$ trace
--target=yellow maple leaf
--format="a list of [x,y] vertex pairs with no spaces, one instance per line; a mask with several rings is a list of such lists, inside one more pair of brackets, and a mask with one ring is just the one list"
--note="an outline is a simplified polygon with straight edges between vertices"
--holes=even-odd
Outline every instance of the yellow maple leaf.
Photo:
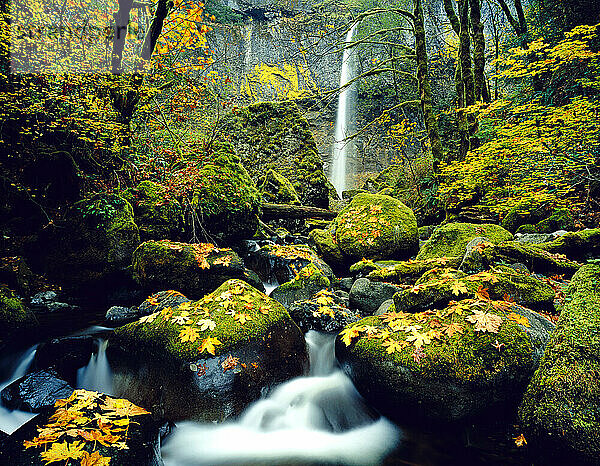
[[200,328],[201,331],[212,330],[216,327],[216,323],[213,320],[209,319],[201,319],[196,322],[196,323]]
[[141,317],[139,320],[139,322],[144,323],[150,323],[154,321],[155,319],[159,314],[159,312],[155,312],[155,313],[145,316]]
[[383,347],[386,347],[386,351],[389,355],[395,352],[401,352],[405,347],[409,346],[407,342],[404,341],[402,342],[392,339],[386,339],[382,344]]
[[109,397],[106,397],[104,404],[100,407],[107,412],[103,413],[107,417],[126,417],[147,414],[151,414],[148,411],[134,404],[128,400]]
[[507,318],[517,323],[526,327],[530,327],[530,323],[527,317],[521,315],[514,312],[512,312],[507,315]]
[[83,454],[81,458],[80,466],[108,466],[112,457],[107,457],[101,456],[99,452],[95,451],[90,454],[86,451],[83,451]]
[[455,333],[462,334],[464,330],[464,326],[458,323],[449,323],[443,330],[446,335],[450,337],[452,337]]
[[428,334],[424,334],[417,331],[413,329],[411,334],[407,337],[406,341],[411,342],[415,347],[419,348],[432,342]]
[[346,346],[350,345],[352,341],[352,339],[357,337],[361,334],[360,333],[364,331],[364,327],[360,326],[354,326],[353,324],[353,326],[345,329],[339,334],[342,335],[342,342],[344,342]]
[[203,340],[201,345],[200,348],[200,353],[204,352],[205,350],[209,353],[213,355],[215,355],[215,346],[221,345],[222,344],[217,338],[209,337]]
[[513,439],[517,447],[522,447],[528,444],[523,434],[521,434],[519,435]]
[[171,322],[172,322],[179,325],[183,325],[187,323],[190,320],[188,311],[184,311],[177,315],[172,317]]
[[242,325],[243,325],[248,321],[253,320],[253,319],[249,314],[243,313],[237,313],[236,315],[235,313],[234,319],[240,323]]
[[179,336],[179,338],[181,342],[187,342],[185,341],[193,342],[197,339],[199,335],[198,331],[190,326],[186,326],[180,331]]
[[82,457],[83,453],[82,451],[85,446],[85,442],[77,441],[72,443],[64,442],[60,443],[56,442],[52,444],[48,450],[40,453],[40,455],[47,464],[54,462],[61,462],[70,459],[78,459]]
[[458,280],[457,280],[452,283],[451,288],[452,293],[457,296],[461,294],[462,293],[467,293],[468,291],[467,287],[465,285],[462,281]]
[[475,324],[474,330],[482,332],[498,333],[500,327],[502,323],[502,319],[501,317],[491,313],[487,313],[477,310],[473,310],[474,314],[466,317],[466,320],[470,322]]

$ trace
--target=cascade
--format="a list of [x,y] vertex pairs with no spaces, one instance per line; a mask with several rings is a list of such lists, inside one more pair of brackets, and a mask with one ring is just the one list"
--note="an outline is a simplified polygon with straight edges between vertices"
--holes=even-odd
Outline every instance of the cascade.
[[112,375],[106,354],[106,350],[108,342],[107,340],[100,339],[97,341],[98,347],[97,353],[93,353],[87,366],[80,368],[77,373],[77,388],[82,388],[96,391],[108,394],[113,394],[113,390]]
[[[333,147],[332,156],[331,172],[330,179],[340,197],[345,188],[346,190],[348,141],[344,141],[348,135],[348,131],[353,115],[353,107],[354,83],[341,91],[338,98],[338,102],[335,132],[335,139]],[[348,84],[354,77],[354,68],[352,65],[352,50],[345,46],[343,54],[340,78],[340,88]],[[347,34],[345,40],[346,44],[351,41],[357,24],[354,24]]]

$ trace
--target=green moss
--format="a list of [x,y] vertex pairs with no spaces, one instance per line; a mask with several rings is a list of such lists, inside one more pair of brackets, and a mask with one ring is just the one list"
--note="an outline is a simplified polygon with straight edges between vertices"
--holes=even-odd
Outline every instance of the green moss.
[[143,181],[137,185],[137,187],[128,189],[123,193],[123,197],[133,205],[135,221],[140,230],[140,236],[143,241],[150,239],[175,239],[181,234],[183,226],[183,216],[181,206],[177,200],[170,197],[165,187],[157,183],[150,181]]
[[260,210],[260,194],[245,168],[241,164],[230,144],[213,142],[211,163],[205,165],[200,168],[192,202],[192,206],[197,210],[201,222],[207,231],[224,240],[238,240],[252,237],[257,229]]
[[329,288],[331,284],[330,280],[324,274],[320,269],[313,264],[310,264],[300,270],[298,274],[291,280],[279,286],[281,290],[288,290],[308,288],[308,287],[322,289]]
[[335,238],[337,243],[345,256],[351,259],[358,260],[362,258],[375,259],[392,259],[399,256],[406,256],[415,252],[418,246],[418,233],[417,222],[413,212],[399,201],[388,196],[361,193],[356,195],[348,206],[339,213],[334,222]]
[[536,225],[530,224],[525,224],[520,226],[519,226],[517,230],[516,231],[517,234],[531,234],[538,233],[538,229],[537,229]]
[[600,255],[600,227],[593,229],[587,229],[575,232],[569,232],[561,236],[550,242],[543,243],[532,245],[535,247],[554,254],[563,254],[574,260],[592,257]]
[[[227,354],[238,346],[264,337],[271,327],[279,323],[294,325],[288,313],[283,306],[244,282],[237,280],[229,280],[212,293],[197,301],[180,305],[172,310],[172,316],[168,309],[157,314],[151,322],[137,321],[115,330],[115,337],[119,343],[131,346],[141,346],[159,349],[162,353],[166,353],[177,360],[184,362],[194,361],[198,359],[212,357],[207,351],[200,352],[201,345],[206,338],[216,338],[221,344],[215,346],[215,355]],[[186,325],[199,330],[199,337],[193,342],[180,340],[179,335]],[[201,331],[196,322],[203,319],[211,319],[216,325],[214,329]],[[183,326],[173,322],[173,317],[182,316],[190,318]],[[244,314],[251,319],[242,324],[234,315]]]
[[433,232],[431,236],[422,246],[417,256],[417,260],[439,257],[461,257],[465,254],[467,244],[476,237],[486,237],[489,242],[496,244],[503,241],[511,240],[514,235],[498,225],[490,224],[449,223],[439,227]]
[[574,227],[574,220],[569,210],[565,208],[555,210],[550,217],[539,222],[535,226],[537,232],[542,233],[551,233],[558,230],[572,230]]
[[313,229],[309,234],[309,238],[315,245],[319,254],[321,255],[326,262],[334,266],[340,266],[345,263],[346,259],[335,239],[333,235],[329,230]]
[[274,170],[270,169],[265,176],[260,186],[260,191],[264,201],[272,203],[297,205],[301,204],[299,197],[293,185],[283,176],[278,173]]
[[457,268],[461,262],[461,257],[443,257],[423,260],[397,261],[390,261],[380,268],[369,273],[367,277],[371,280],[389,282],[397,284],[402,284],[413,283],[422,275],[429,270],[441,267],[452,267]]
[[303,117],[294,102],[260,102],[241,109],[225,117],[223,121],[223,134],[231,140],[254,181],[263,177],[266,171],[271,168],[290,181],[300,198],[302,204],[328,208],[328,181],[322,170],[322,161],[307,121]]
[[529,440],[536,440],[546,446],[550,445],[567,456],[571,451],[595,463],[600,455],[600,270],[600,266],[585,265],[575,274],[567,291],[568,297],[555,330],[551,337],[539,367],[529,385],[518,413]]
[[21,330],[25,328],[34,326],[36,322],[36,318],[24,305],[22,300],[17,296],[15,292],[0,284],[0,343],[14,331]]
[[461,298],[474,297],[480,288],[486,288],[491,299],[501,300],[506,294],[521,305],[536,308],[551,308],[555,295],[554,291],[549,285],[528,275],[518,273],[507,267],[500,267],[489,272],[482,272],[466,277],[461,277],[459,272],[451,269],[437,270],[426,273],[423,279],[410,289],[400,291],[394,295],[394,302],[397,309],[406,312],[415,312],[429,308],[437,308],[445,306],[452,300]]
[[514,233],[521,225],[530,224],[534,224],[541,221],[550,215],[552,208],[551,206],[555,199],[551,197],[544,197],[540,198],[528,198],[523,200],[513,207],[507,214],[502,221],[501,226]]

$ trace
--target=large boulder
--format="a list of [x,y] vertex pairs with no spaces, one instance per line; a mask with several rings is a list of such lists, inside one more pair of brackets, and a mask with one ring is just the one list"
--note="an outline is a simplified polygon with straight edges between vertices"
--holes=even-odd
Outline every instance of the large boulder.
[[276,287],[269,296],[282,304],[285,308],[289,310],[291,305],[296,301],[300,301],[307,300],[320,291],[329,288],[331,284],[330,280],[324,275],[322,271],[313,264],[310,264],[305,267],[291,280]]
[[309,299],[295,302],[290,306],[290,315],[305,334],[310,330],[325,332],[340,332],[347,324],[358,321],[361,317],[360,314],[351,311],[344,305],[344,301],[328,290],[321,290]]
[[77,202],[67,211],[65,223],[61,228],[48,228],[48,236],[42,235],[40,255],[44,257],[44,265],[50,276],[68,285],[80,287],[105,278],[116,272],[124,269],[130,265],[132,253],[140,242],[139,230],[134,221],[134,215],[132,205],[120,196],[104,194]]
[[202,165],[197,174],[191,203],[197,214],[198,220],[206,231],[222,241],[236,241],[253,237],[258,227],[260,208],[260,194],[255,184],[242,164],[230,144],[213,142],[210,155],[210,163]]
[[597,465],[600,454],[600,357],[600,265],[585,265],[574,275],[567,292],[568,298],[540,365],[526,391],[519,413],[526,437],[532,445],[537,445],[553,459],[559,458],[573,465],[575,460]]
[[297,205],[301,204],[300,199],[296,190],[289,180],[273,169],[269,169],[260,184],[260,190],[263,201],[269,203],[284,204]]
[[329,196],[328,182],[322,168],[322,161],[308,123],[301,114],[295,103],[289,102],[260,102],[235,111],[225,117],[222,122],[222,130],[232,142],[244,165],[255,182],[262,178],[267,170],[271,168],[290,181],[298,195],[302,204],[328,208]]
[[55,402],[60,399],[67,398],[72,394],[73,389],[66,381],[61,379],[55,371],[51,370],[40,370],[26,375],[11,384],[0,392],[0,398],[2,405],[10,409],[16,409],[36,413],[47,411],[54,406]]
[[350,271],[358,273],[364,271],[367,278],[373,281],[388,282],[396,284],[414,284],[418,278],[428,271],[437,268],[458,267],[461,261],[460,257],[441,257],[432,259],[401,261],[387,261],[375,262],[367,260],[359,262],[350,267]]
[[124,399],[117,399],[96,392],[84,390],[76,390],[66,398],[59,400],[51,413],[36,416],[4,440],[0,454],[0,463],[18,466],[49,464],[48,463],[94,465],[127,466],[133,465],[158,466],[163,465],[159,450],[159,425],[146,410]]
[[189,302],[143,317],[137,321],[116,329],[109,341],[107,355],[115,376],[115,390],[140,405],[160,409],[163,416],[170,420],[193,419],[222,420],[241,411],[266,389],[304,372],[307,361],[305,343],[302,333],[283,306],[241,280],[229,280],[212,293],[195,302]]
[[569,232],[549,242],[542,243],[535,245],[536,247],[553,254],[561,254],[566,256],[570,259],[576,260],[580,260],[600,257],[600,227],[593,229],[587,229],[575,232]]
[[553,325],[547,319],[525,308],[506,302],[491,302],[479,300],[464,300],[436,312],[431,311],[415,314],[396,312],[393,307],[384,315],[368,317],[345,328],[337,337],[335,347],[337,357],[343,369],[353,381],[358,391],[383,414],[401,422],[428,420],[438,422],[482,419],[516,406],[531,375],[536,368]]
[[174,242],[166,240],[145,242],[136,249],[133,255],[133,267],[134,279],[146,290],[151,293],[167,289],[176,289],[189,296],[196,298],[213,291],[224,282],[232,278],[245,279],[244,264],[237,254],[230,249],[222,249],[208,243],[195,244]]
[[541,197],[543,198],[527,198],[520,201],[513,207],[510,210],[502,220],[502,227],[514,233],[521,225],[530,225],[538,223],[551,216],[554,210],[553,205],[554,199]]
[[334,221],[333,230],[335,234],[335,240],[343,254],[348,260],[355,261],[365,258],[375,260],[407,257],[416,252],[418,248],[418,231],[416,218],[413,211],[396,199],[383,195],[361,193],[356,195],[348,206],[341,211]]
[[466,252],[467,245],[476,237],[484,237],[491,243],[495,244],[505,241],[513,240],[513,236],[510,232],[499,226],[494,224],[449,223],[437,228],[426,242],[422,246],[417,256],[418,260],[430,259],[440,257],[463,257]]
[[390,283],[385,283],[372,281],[367,278],[358,278],[353,284],[349,294],[349,300],[351,307],[359,310],[362,314],[367,315],[374,314],[384,301],[392,298],[401,288]]
[[507,266],[489,270],[467,276],[462,272],[451,269],[433,270],[425,274],[413,287],[400,291],[393,296],[397,311],[410,312],[423,311],[432,307],[438,308],[447,305],[450,301],[459,299],[470,298],[482,293],[487,293],[491,299],[496,300],[509,297],[520,305],[537,309],[553,310],[553,303],[556,293],[550,285],[527,274],[517,272]]
[[139,228],[141,241],[149,240],[176,239],[181,235],[183,228],[183,218],[182,207],[175,197],[163,185],[150,181],[142,181],[134,188],[129,188],[123,193],[123,197],[130,202],[133,208],[135,221]]

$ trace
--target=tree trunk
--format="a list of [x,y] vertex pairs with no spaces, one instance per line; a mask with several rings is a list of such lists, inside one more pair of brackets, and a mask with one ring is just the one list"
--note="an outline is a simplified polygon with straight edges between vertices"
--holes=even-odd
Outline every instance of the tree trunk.
[[261,216],[264,220],[286,218],[288,219],[295,218],[335,218],[338,214],[338,212],[315,207],[281,204],[263,203],[261,207],[263,212]]
[[470,4],[470,11],[473,45],[474,85],[475,101],[483,100],[485,102],[489,102],[489,95],[487,89],[485,77],[485,42],[483,26],[481,18],[480,0],[469,0]]
[[120,74],[122,71],[122,59],[123,51],[125,46],[130,14],[133,4],[133,0],[119,0],[119,6],[118,11],[114,13],[113,17],[115,22],[114,26],[113,49],[111,59],[111,72],[114,74]]
[[438,173],[439,164],[443,157],[443,151],[436,118],[433,112],[431,90],[428,72],[428,60],[426,46],[424,20],[421,0],[413,0],[414,12],[414,24],[415,46],[417,65],[417,76],[421,105],[428,137],[430,143],[433,161],[433,168],[435,173]]
[[144,39],[141,53],[141,57],[145,60],[149,60],[151,57],[156,45],[157,40],[162,32],[163,24],[165,19],[169,13],[169,3],[165,0],[159,0],[157,4],[156,10],[149,29]]
[[[459,50],[459,59],[464,91],[464,107],[469,107],[475,103],[475,87],[473,71],[471,64],[470,41],[469,14],[469,0],[461,0],[458,2],[459,10],[460,31],[459,38],[460,47]],[[467,128],[463,127],[465,118],[463,114],[462,118],[461,139],[461,159],[465,158],[468,151],[476,147],[478,142],[474,136],[477,131],[477,119],[472,115],[466,115],[466,120]],[[468,134],[468,146],[465,140],[467,137],[465,130]]]

